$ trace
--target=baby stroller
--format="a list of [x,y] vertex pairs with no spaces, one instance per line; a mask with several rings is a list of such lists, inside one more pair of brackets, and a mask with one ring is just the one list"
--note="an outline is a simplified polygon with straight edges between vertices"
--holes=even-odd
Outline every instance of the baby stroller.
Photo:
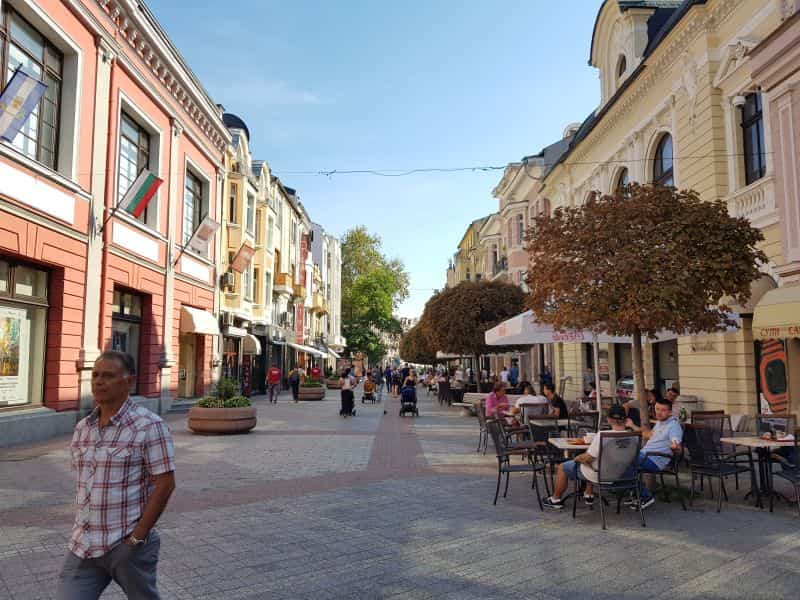
[[419,412],[417,406],[417,402],[416,389],[412,386],[407,386],[402,389],[401,396],[401,407],[399,412],[399,416],[404,416],[407,412],[412,414],[415,416],[419,416]]
[[365,391],[362,396],[361,400],[362,404],[366,402],[371,402],[374,404],[376,401],[376,395],[374,391],[372,392],[367,392]]

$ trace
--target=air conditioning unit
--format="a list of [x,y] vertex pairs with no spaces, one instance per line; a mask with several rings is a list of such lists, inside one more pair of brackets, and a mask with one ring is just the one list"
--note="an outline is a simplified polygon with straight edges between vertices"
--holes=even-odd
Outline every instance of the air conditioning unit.
[[222,318],[223,326],[233,326],[234,324],[234,314],[230,312],[223,312],[222,314]]
[[221,277],[221,287],[230,289],[234,288],[235,284],[235,275],[232,271],[228,271],[223,273]]

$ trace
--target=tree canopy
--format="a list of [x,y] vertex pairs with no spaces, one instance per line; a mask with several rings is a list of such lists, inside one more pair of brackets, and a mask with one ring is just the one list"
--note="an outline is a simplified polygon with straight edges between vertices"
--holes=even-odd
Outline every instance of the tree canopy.
[[423,328],[419,323],[404,333],[400,343],[400,355],[403,361],[413,363],[430,365],[436,363],[436,349],[430,345],[429,339],[423,330]]
[[760,276],[758,264],[767,258],[756,246],[764,236],[745,219],[730,217],[724,201],[703,202],[694,191],[647,185],[632,184],[614,196],[595,197],[582,206],[556,209],[552,216],[538,216],[528,235],[529,262],[527,306],[534,312],[537,320],[561,328],[588,329],[633,337],[634,374],[640,402],[646,402],[641,352],[641,336],[653,337],[662,329],[683,333],[719,330],[729,324],[723,299],[729,297],[743,303],[749,296],[751,282]]
[[380,237],[369,233],[363,225],[347,231],[341,239],[342,257],[342,319],[343,333],[347,340],[347,350],[364,352],[372,362],[379,360],[386,354],[385,335],[399,335],[402,331],[399,323],[393,315],[398,306],[408,295],[408,275],[402,262],[398,259],[389,259],[382,254]]
[[509,283],[481,281],[479,282],[462,282],[433,295],[426,304],[420,323],[425,348],[429,351],[440,350],[444,352],[463,355],[475,355],[500,350],[495,347],[488,347],[485,343],[485,331],[524,310],[524,294],[518,286]]

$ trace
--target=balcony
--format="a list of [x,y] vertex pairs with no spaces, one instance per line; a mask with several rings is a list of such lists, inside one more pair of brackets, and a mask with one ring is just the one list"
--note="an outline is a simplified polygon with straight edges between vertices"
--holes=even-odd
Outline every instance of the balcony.
[[305,299],[306,295],[306,289],[304,285],[300,284],[294,284],[293,289],[293,295],[297,298]]
[[773,176],[768,176],[760,179],[726,197],[729,214],[734,217],[743,217],[748,219],[754,227],[762,229],[778,221],[778,215],[775,202],[775,188]]
[[491,278],[493,280],[503,279],[507,275],[508,265],[507,257],[502,257],[497,261],[495,262],[492,269]]
[[291,275],[287,273],[276,273],[274,279],[273,288],[274,292],[291,295],[293,292],[293,281]]
[[327,301],[323,295],[318,293],[314,293],[312,297],[312,311],[316,313],[323,314],[328,314],[328,305]]

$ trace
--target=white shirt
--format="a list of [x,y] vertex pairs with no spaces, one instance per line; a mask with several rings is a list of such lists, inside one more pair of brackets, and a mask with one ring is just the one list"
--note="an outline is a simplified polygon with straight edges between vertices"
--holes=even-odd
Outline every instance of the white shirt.
[[501,372],[500,376],[503,383],[508,383],[508,371],[505,370]]
[[533,405],[548,404],[548,401],[546,397],[538,395],[531,395],[529,394],[521,396],[515,403],[515,406],[519,408],[525,405]]

